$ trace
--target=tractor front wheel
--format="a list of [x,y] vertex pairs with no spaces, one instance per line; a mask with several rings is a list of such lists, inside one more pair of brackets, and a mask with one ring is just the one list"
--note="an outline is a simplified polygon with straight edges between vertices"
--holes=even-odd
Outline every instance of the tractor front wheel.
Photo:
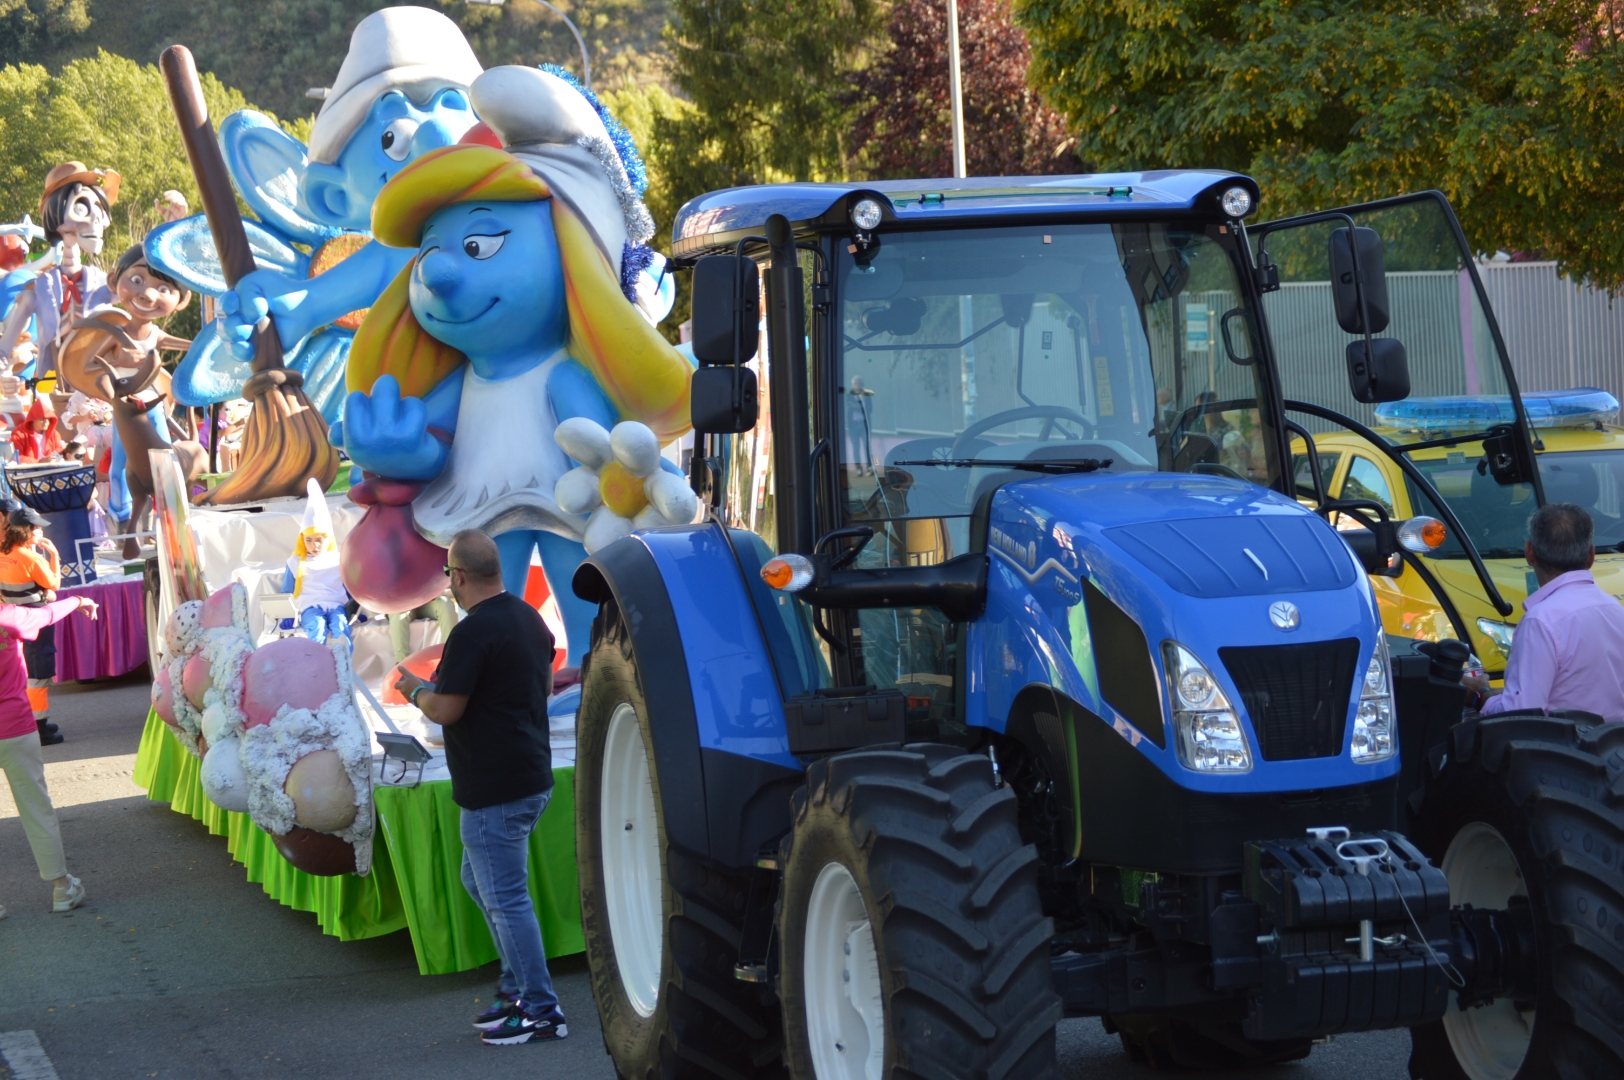
[[785,844],[777,929],[782,958],[780,984],[788,1066],[796,1080],[881,1080],[915,1076],[1039,1080],[1057,1076],[1054,1027],[1062,1012],[1049,972],[1050,920],[1043,915],[1037,888],[1036,850],[1020,841],[1014,793],[996,784],[990,761],[949,746],[920,745],[840,754],[811,766],[806,787],[795,795],[793,831]]
[[606,1046],[619,1076],[631,1080],[727,1077],[731,1080],[763,1080],[781,1075],[776,1004],[764,989],[733,978],[749,879],[708,865],[669,842],[649,702],[629,633],[616,601],[607,600],[594,621],[577,722],[576,827],[582,920],[592,984]]

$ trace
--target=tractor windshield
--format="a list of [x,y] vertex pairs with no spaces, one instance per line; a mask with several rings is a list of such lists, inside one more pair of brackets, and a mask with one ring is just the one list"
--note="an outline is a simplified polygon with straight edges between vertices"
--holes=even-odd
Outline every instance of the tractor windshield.
[[848,518],[873,521],[912,518],[962,519],[969,515],[982,485],[1012,461],[1096,462],[1112,471],[1160,470],[1209,472],[1269,485],[1280,468],[1259,402],[1264,391],[1252,351],[1233,233],[1225,226],[1120,223],[1029,226],[883,234],[876,249],[842,253],[839,281],[839,462]]

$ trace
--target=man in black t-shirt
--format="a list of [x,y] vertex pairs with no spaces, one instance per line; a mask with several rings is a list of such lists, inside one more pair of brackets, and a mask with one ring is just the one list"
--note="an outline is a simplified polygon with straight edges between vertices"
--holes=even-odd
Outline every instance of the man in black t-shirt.
[[396,687],[431,720],[443,726],[453,799],[461,809],[462,881],[485,917],[502,962],[500,980],[494,1006],[474,1020],[486,1044],[507,1045],[567,1036],[567,1028],[547,966],[541,932],[528,891],[527,870],[530,836],[553,791],[547,710],[552,677],[553,638],[537,611],[503,588],[498,550],[492,538],[474,529],[457,533],[449,550],[446,569],[454,599],[469,613],[450,633],[432,686],[401,668]]

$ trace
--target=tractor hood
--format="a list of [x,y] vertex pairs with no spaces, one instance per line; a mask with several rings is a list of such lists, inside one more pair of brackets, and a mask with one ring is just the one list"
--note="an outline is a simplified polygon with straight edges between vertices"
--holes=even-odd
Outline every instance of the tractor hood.
[[[1095,474],[1010,482],[993,495],[987,517],[988,606],[969,632],[984,637],[967,655],[986,657],[984,678],[970,677],[970,694],[984,693],[988,719],[1007,717],[1017,694],[1034,684],[1048,685],[1084,707],[1182,786],[1205,791],[1271,791],[1337,787],[1385,779],[1399,768],[1397,755],[1375,764],[1354,764],[1350,748],[1360,680],[1379,643],[1380,623],[1373,592],[1352,552],[1327,524],[1292,500],[1244,481],[1197,474]],[[1253,765],[1248,773],[1204,773],[1180,763],[1163,660],[1165,642],[1178,642],[1210,670],[1248,729]]]

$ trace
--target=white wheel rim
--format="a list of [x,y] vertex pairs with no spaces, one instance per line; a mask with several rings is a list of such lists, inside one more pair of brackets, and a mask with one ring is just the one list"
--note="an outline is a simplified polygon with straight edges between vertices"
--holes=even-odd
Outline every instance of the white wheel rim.
[[[1442,1022],[1458,1064],[1471,1080],[1512,1080],[1521,1068],[1531,1040],[1535,1018],[1534,1010],[1520,1011],[1509,997],[1498,999],[1486,1006],[1461,1011],[1452,998]],[[1440,867],[1448,881],[1452,904],[1499,910],[1507,909],[1511,897],[1527,897],[1526,886],[1513,853],[1501,834],[1490,825],[1474,821],[1460,830],[1451,842]]]
[[814,1074],[821,1080],[880,1080],[884,1057],[884,1006],[877,955],[870,921],[859,889],[851,873],[842,864],[831,862],[823,867],[814,884],[808,906],[803,954],[806,1021]]
[[634,1010],[645,1019],[653,1015],[658,1001],[663,949],[662,873],[650,769],[637,714],[631,705],[623,703],[612,714],[605,744],[600,799],[600,827],[604,885],[611,940],[622,985]]

